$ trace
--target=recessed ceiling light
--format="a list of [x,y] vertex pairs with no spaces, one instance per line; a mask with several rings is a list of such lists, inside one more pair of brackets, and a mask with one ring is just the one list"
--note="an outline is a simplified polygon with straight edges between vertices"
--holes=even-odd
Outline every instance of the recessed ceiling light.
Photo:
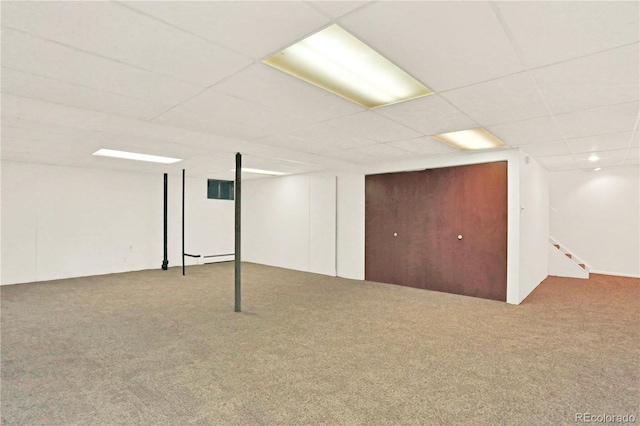
[[595,154],[591,154],[588,158],[589,161],[594,162],[599,160],[601,158]]
[[485,129],[480,128],[458,131],[430,136],[433,138],[460,150],[470,150],[494,148],[506,146],[507,145]]
[[[273,171],[250,168],[241,168],[242,172],[258,174],[262,174],[266,175],[277,176],[285,175],[288,173]],[[230,171],[235,172],[236,170],[235,168]]]
[[432,91],[355,37],[337,25],[332,25],[289,47],[283,51],[263,61],[267,64],[368,108],[374,108],[432,94]]
[[97,151],[92,155],[125,159],[141,161],[153,162],[157,163],[170,164],[181,161],[183,160],[181,159],[137,153],[122,151],[106,149],[101,149]]
[[600,168],[595,168],[594,171],[599,171],[603,168],[598,167]]

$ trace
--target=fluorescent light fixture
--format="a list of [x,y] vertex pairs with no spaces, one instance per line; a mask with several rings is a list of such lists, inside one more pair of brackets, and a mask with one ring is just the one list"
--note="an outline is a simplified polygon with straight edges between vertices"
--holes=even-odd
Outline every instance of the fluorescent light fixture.
[[432,91],[355,37],[337,25],[332,25],[289,47],[283,51],[263,61],[264,63],[336,94],[370,109],[432,94]]
[[105,149],[101,149],[97,151],[92,155],[125,159],[143,161],[167,164],[170,164],[181,161],[183,160],[174,158],[151,155],[115,150]]
[[[262,174],[266,175],[277,176],[285,175],[288,173],[273,171],[250,168],[243,168],[245,167],[241,168],[242,172],[258,174]],[[237,170],[233,169],[230,171],[234,172]]]
[[430,136],[439,141],[461,150],[469,150],[486,149],[506,146],[507,145],[485,129],[481,128],[471,129],[447,133]]
[[588,158],[589,161],[594,162],[598,161],[601,158],[595,154],[591,154]]
[[603,168],[598,167],[600,168],[595,168],[594,171],[599,171]]

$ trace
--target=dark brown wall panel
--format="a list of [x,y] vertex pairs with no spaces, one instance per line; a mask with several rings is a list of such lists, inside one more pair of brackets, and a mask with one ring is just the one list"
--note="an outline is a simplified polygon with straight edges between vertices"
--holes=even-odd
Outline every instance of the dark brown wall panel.
[[435,169],[416,172],[396,173],[366,176],[365,244],[365,277],[369,280],[506,301],[507,187],[507,162],[492,163]]

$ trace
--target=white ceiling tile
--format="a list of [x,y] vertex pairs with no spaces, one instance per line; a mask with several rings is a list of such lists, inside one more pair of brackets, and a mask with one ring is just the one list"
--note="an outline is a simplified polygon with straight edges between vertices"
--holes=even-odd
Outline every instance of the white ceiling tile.
[[259,63],[214,86],[215,90],[259,104],[265,107],[317,122],[365,110],[365,108],[334,94],[269,66]]
[[359,153],[374,158],[382,160],[389,160],[409,158],[413,158],[416,156],[412,153],[389,144],[378,144],[374,145],[353,148],[348,151]]
[[116,94],[163,105],[172,105],[190,97],[202,90],[199,86],[169,78],[90,54],[14,31],[2,29],[2,66],[45,77],[89,87]]
[[35,75],[26,73],[3,67],[2,72],[2,92],[30,98],[42,100],[85,109],[145,120],[152,118],[167,108],[167,105],[160,105],[91,88]]
[[358,164],[372,164],[381,163],[386,161],[376,156],[372,156],[364,153],[348,149],[346,150],[341,150],[328,152],[323,154],[324,155],[344,161],[346,161]]
[[569,139],[574,138],[633,130],[639,111],[639,102],[630,102],[622,104],[556,115],[555,119],[565,138]]
[[421,136],[420,133],[383,116],[371,111],[362,112],[327,121],[326,124],[339,128],[347,132],[379,142],[385,142],[412,138]]
[[528,145],[522,145],[518,147],[521,148],[529,154],[535,157],[554,156],[570,155],[571,153],[567,145],[562,139],[558,141],[539,143]]
[[269,135],[271,132],[261,128],[244,124],[235,123],[231,121],[218,119],[208,115],[204,115],[185,110],[172,109],[153,120],[153,122],[161,124],[208,133],[225,137],[247,140],[253,139]]
[[509,145],[515,146],[553,141],[562,139],[562,135],[550,116],[540,118],[497,125],[487,127],[487,130],[504,142]]
[[68,155],[78,156],[78,152],[75,152],[76,145],[71,140],[60,140],[56,141],[21,138],[15,135],[7,135],[3,132],[2,143],[2,150],[6,150],[10,152],[33,153],[56,153]]
[[630,148],[628,151],[626,158],[624,162],[625,165],[636,165],[640,164],[640,148]]
[[320,152],[319,151],[317,142],[300,137],[293,136],[288,134],[279,134],[257,139],[253,141],[264,146],[270,146],[288,149],[308,153]]
[[191,130],[162,124],[147,122],[59,105],[5,94],[3,98],[3,121],[7,116],[13,119],[48,123],[54,125],[114,134],[130,137],[171,142],[200,147],[204,149],[213,149],[228,152],[247,152],[262,147],[251,142]]
[[361,164],[366,164],[383,163],[392,160],[397,160],[414,158],[415,154],[388,144],[376,144],[348,149],[329,152],[322,154],[324,155],[345,161],[349,161]]
[[391,142],[387,144],[418,155],[434,155],[459,152],[459,150],[429,137],[422,137],[400,141]]
[[585,153],[575,154],[574,156],[580,167],[584,169],[622,165],[625,159],[627,153],[627,149],[620,150],[604,151],[599,151],[595,154],[599,157],[598,161],[593,162],[588,159],[592,153]]
[[624,149],[628,147],[630,143],[632,135],[632,132],[623,132],[578,138],[568,139],[567,143],[572,153],[587,153],[599,151],[604,151]]
[[222,1],[196,2],[136,2],[123,3],[128,6],[139,10],[191,32],[199,35],[220,45],[257,59],[283,49],[293,42],[329,23],[329,19],[305,3],[276,1],[272,2],[250,1],[244,2]]
[[3,145],[7,140],[14,139],[45,142],[49,143],[65,143],[79,139],[79,136],[77,136],[30,128],[11,127],[3,123],[1,131]]
[[35,162],[57,163],[71,164],[82,159],[83,153],[78,148],[77,144],[72,141],[47,141],[28,139],[22,139],[14,137],[3,137],[2,142],[2,158],[10,158],[14,160],[27,161],[31,158]]
[[[10,27],[44,37],[79,49],[124,62],[163,75],[204,86],[208,86],[252,63],[251,59],[225,49],[112,2],[20,2],[18,6],[11,7],[9,15],[6,20]],[[56,20],[56,25],[44,23]]]
[[437,95],[432,95],[375,109],[375,112],[405,125],[426,135],[430,135],[478,127],[477,123],[468,117]]
[[26,152],[22,151],[14,151],[8,148],[2,150],[0,158],[5,161],[14,161],[35,163],[72,166],[78,163],[76,156],[58,152],[45,152],[38,150],[30,151]]
[[16,138],[26,140],[38,141],[49,144],[73,142],[79,147],[86,143],[92,143],[97,144],[110,142],[116,139],[122,140],[126,139],[121,136],[102,132],[98,132],[89,130],[30,120],[19,119],[6,115],[6,107],[2,116],[2,144],[9,138]]
[[39,144],[42,148],[62,146],[71,146],[84,156],[91,154],[100,148],[105,148],[135,152],[179,158],[189,158],[195,156],[215,153],[219,155],[224,154],[233,160],[233,152],[221,153],[216,150],[154,139],[149,139],[120,134],[102,132],[65,127],[30,121],[26,127],[22,126],[13,127],[15,120],[3,118],[2,133],[2,140],[3,148],[8,140],[18,140],[34,144]]
[[537,161],[546,169],[550,171],[568,170],[577,169],[578,165],[572,155],[561,155],[557,156],[553,156],[537,157]]
[[476,83],[515,73],[523,70],[508,38],[488,2],[431,2],[419,1],[415,2],[379,2],[350,14],[340,21],[340,25],[434,90],[441,91]]
[[324,168],[348,170],[348,169],[352,169],[352,164],[347,162],[309,153],[296,151],[290,149],[273,147],[274,146],[265,146],[264,150],[258,150],[252,153],[257,156],[268,158],[291,161],[312,165],[318,165]]
[[536,67],[570,59],[638,41],[640,32],[638,2],[608,1],[507,1],[498,3],[499,9],[524,56],[529,67]]
[[442,93],[442,97],[448,100],[483,126],[487,126],[515,121],[526,120],[545,116],[549,114],[545,105],[530,77],[525,73],[520,73],[495,80]]
[[308,140],[313,143],[306,147],[305,151],[315,153],[326,152],[340,150],[362,146],[371,145],[374,143],[372,140],[344,132],[341,130],[323,123],[315,124],[288,132],[289,135]]
[[336,19],[341,17],[371,2],[365,1],[346,1],[315,1],[311,2],[314,6],[318,8],[333,19]]
[[2,113],[3,117],[7,116],[21,120],[42,122],[60,126],[89,129],[100,124],[108,115],[102,113],[36,100],[8,94],[2,94]]
[[537,84],[543,95],[552,113],[557,114],[638,100],[640,95],[640,67],[639,48],[638,43],[628,46],[538,69],[532,72]]
[[208,89],[180,105],[175,109],[193,111],[209,116],[215,117],[222,120],[226,120],[245,125],[259,127],[272,133],[283,132],[299,127],[311,124],[311,122],[302,118],[281,112],[269,110],[257,104],[216,91],[212,89]]

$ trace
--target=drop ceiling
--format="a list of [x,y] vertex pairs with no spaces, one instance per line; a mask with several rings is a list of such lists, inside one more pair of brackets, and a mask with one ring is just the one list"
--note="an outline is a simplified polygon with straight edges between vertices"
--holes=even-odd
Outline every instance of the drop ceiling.
[[[449,155],[458,151],[432,139],[431,135],[484,126],[508,145],[522,148],[550,171],[594,168],[588,157],[596,152],[605,168],[640,164],[638,126],[640,89],[639,50],[639,2],[436,2],[331,2],[1,2],[2,11],[2,133],[1,158],[5,160],[157,173],[187,169],[189,175],[232,179],[233,155],[242,151],[245,166],[296,174],[330,169],[363,171],[370,165],[424,156]],[[340,25],[434,91],[433,95],[370,110],[261,63],[263,59],[332,24]],[[91,156],[99,147],[186,159],[171,166]]]

